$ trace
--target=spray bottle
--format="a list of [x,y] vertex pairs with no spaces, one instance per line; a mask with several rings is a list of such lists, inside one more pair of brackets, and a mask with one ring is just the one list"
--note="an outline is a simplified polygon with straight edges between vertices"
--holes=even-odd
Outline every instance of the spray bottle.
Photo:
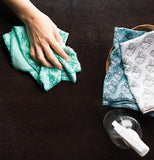
[[114,109],[116,110],[110,110],[105,116],[103,122],[103,124],[110,138],[115,145],[123,149],[133,148],[139,155],[143,157],[144,156],[149,152],[149,147],[141,140],[142,134],[142,132],[140,124],[134,118],[127,115],[124,111],[119,109]]

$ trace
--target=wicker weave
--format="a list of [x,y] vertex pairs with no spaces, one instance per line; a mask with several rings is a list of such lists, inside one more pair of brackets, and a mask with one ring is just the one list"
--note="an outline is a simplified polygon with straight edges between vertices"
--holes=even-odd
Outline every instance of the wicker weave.
[[[150,31],[154,30],[154,25],[146,24],[142,25],[139,25],[135,27],[131,28],[134,30],[145,31]],[[108,57],[106,63],[106,72],[107,72],[110,65],[110,55],[113,49],[113,45],[111,49],[110,49]]]

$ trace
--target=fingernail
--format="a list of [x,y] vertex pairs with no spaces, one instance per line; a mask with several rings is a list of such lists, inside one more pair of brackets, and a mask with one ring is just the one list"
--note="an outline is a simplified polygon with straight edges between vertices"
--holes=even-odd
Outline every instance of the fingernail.
[[49,64],[49,67],[52,68],[54,66],[51,64]]
[[57,67],[61,70],[64,68],[62,67],[64,66],[60,65]]
[[67,55],[66,60],[68,63],[69,61],[69,57]]

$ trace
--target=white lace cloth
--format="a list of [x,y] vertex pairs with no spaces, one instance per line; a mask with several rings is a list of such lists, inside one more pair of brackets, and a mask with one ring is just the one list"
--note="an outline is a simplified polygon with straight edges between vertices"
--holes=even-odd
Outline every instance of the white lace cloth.
[[154,111],[154,31],[150,31],[152,32],[148,32],[141,36],[131,40],[121,43],[121,48],[122,58],[125,70],[125,73],[128,79],[128,82],[131,90],[141,111],[144,113]]

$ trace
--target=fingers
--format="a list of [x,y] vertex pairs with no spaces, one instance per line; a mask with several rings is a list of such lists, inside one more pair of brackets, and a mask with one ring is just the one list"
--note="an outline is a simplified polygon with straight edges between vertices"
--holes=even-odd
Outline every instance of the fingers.
[[36,61],[37,61],[35,50],[33,45],[31,45],[30,52],[31,57]]
[[63,40],[58,31],[58,29],[55,29],[54,32],[55,39],[58,40],[56,41],[63,45],[63,43],[64,45]]
[[55,51],[56,52],[62,57],[66,60],[69,61],[69,57],[63,49],[58,43],[63,44],[63,42],[62,38],[59,33],[57,29],[57,32],[56,29],[53,33],[52,38],[50,39],[42,40],[44,39],[37,41],[39,42],[34,42],[34,44],[31,44],[31,49],[30,54],[35,61],[40,63],[47,67],[52,67],[54,64],[57,68],[62,69],[63,69],[63,67],[61,63],[58,60],[54,54],[51,48],[50,49],[50,45]]
[[57,68],[62,69],[63,69],[63,68],[61,64],[55,56],[52,50],[48,44],[44,44],[43,46],[42,44],[42,47],[49,61],[51,61]]
[[[33,45],[31,45],[31,50],[30,54],[35,61],[40,63],[47,67],[53,68],[52,67],[54,66],[49,62],[52,62],[57,68],[62,69],[63,69],[62,65],[61,64],[55,56],[49,45],[46,43],[46,45],[42,44],[41,43],[41,47],[37,45],[38,46],[34,46],[36,47],[35,49]],[[44,55],[43,51],[44,49],[45,54],[47,58],[47,60]]]
[[55,38],[56,37],[51,36],[53,37],[49,40],[51,41],[49,42],[53,49],[62,57],[67,61],[69,61],[69,57],[66,53],[58,43]]
[[46,60],[46,57],[45,59],[44,54],[40,46],[36,46],[36,57],[38,61],[39,62],[45,66],[48,67],[52,68],[52,64]]

